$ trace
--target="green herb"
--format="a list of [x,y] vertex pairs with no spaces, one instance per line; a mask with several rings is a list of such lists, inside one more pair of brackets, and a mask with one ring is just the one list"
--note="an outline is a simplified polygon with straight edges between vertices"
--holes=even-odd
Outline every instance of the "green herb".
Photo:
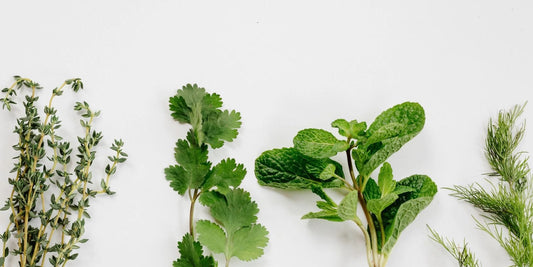
[[[203,256],[202,244],[214,253],[223,253],[225,257],[225,265],[229,266],[231,257],[236,257],[245,262],[259,258],[263,253],[263,249],[268,243],[268,232],[265,227],[257,223],[256,215],[259,211],[257,205],[250,197],[248,192],[238,188],[246,174],[245,166],[236,163],[235,159],[228,158],[213,166],[208,160],[208,145],[213,149],[222,147],[224,143],[233,141],[238,134],[237,129],[241,126],[240,113],[235,111],[221,110],[222,101],[219,95],[207,93],[204,88],[188,84],[178,91],[176,95],[170,98],[170,107],[172,117],[182,123],[186,123],[192,126],[185,139],[177,140],[175,151],[175,157],[178,164],[165,169],[166,179],[170,182],[170,186],[181,195],[187,194],[190,200],[189,221],[189,231],[178,244],[181,257],[174,262],[174,267],[196,267],[217,266],[216,262],[212,256]],[[195,204],[197,200],[210,209],[211,214],[216,221],[202,220],[198,221],[195,228],[194,218]],[[197,232],[199,241],[194,240]]]
[[[493,238],[504,248],[515,266],[525,267],[533,266],[533,183],[527,157],[523,157],[524,152],[516,151],[525,133],[525,124],[517,126],[517,120],[523,112],[525,105],[521,105],[507,111],[500,111],[497,121],[490,121],[488,127],[485,148],[485,156],[492,170],[488,175],[488,178],[496,178],[496,181],[486,179],[490,186],[486,188],[478,183],[466,186],[457,185],[448,189],[452,191],[452,196],[469,203],[483,212],[482,219],[475,219],[478,227],[489,234]],[[479,266],[478,260],[468,260],[474,257],[465,243],[462,249],[452,241],[445,242],[436,232],[430,229],[434,240],[438,242],[458,260],[460,266]],[[469,251],[464,253],[454,253],[454,251]]]
[[[391,108],[380,114],[368,128],[366,122],[350,121],[342,119],[335,120],[332,125],[344,139],[339,139],[329,132],[321,129],[303,129],[293,138],[294,147],[269,150],[256,159],[255,171],[258,181],[262,185],[286,189],[309,189],[322,199],[315,204],[321,210],[304,214],[303,219],[322,219],[336,222],[353,221],[361,230],[365,238],[368,264],[374,267],[385,266],[389,255],[400,234],[431,201],[437,191],[437,187],[430,178],[424,175],[413,175],[399,181],[394,181],[391,165],[385,161],[422,130],[425,120],[424,110],[419,104],[406,102]],[[325,193],[324,188],[342,188],[341,192],[347,192],[343,199],[337,204]],[[340,164],[330,158],[341,152],[345,153],[349,169],[347,179]],[[371,174],[381,165],[377,180],[373,179]],[[365,223],[359,216],[357,211],[358,206],[362,207]]]
[[[23,104],[24,113],[17,121],[14,132],[20,138],[13,147],[18,154],[15,158],[14,168],[10,171],[14,177],[8,179],[13,188],[2,210],[11,212],[10,219],[5,231],[0,236],[3,243],[0,266],[4,267],[10,256],[18,257],[19,266],[44,266],[46,261],[55,266],[65,266],[69,261],[77,258],[78,254],[74,253],[81,243],[88,242],[83,237],[85,230],[85,220],[90,217],[88,211],[90,199],[102,194],[112,195],[109,185],[110,176],[116,172],[117,165],[125,161],[127,156],[122,150],[123,142],[116,140],[111,148],[115,155],[109,157],[110,163],[104,170],[105,176],[100,183],[101,189],[92,189],[93,177],[93,163],[96,158],[96,148],[102,138],[102,133],[92,129],[92,122],[101,112],[92,110],[86,102],[78,102],[73,109],[81,113],[82,136],[77,137],[76,162],[71,162],[71,154],[74,148],[69,141],[65,141],[58,131],[62,125],[52,99],[63,94],[63,88],[69,86],[76,92],[84,87],[80,79],[66,80],[60,87],[53,89],[48,105],[44,107],[44,120],[36,106],[40,97],[35,95],[41,86],[32,80],[15,76],[15,82],[9,87],[2,90],[5,95],[1,100],[4,108],[10,110],[16,103],[14,99],[18,90],[30,89],[32,93],[25,96]],[[8,248],[8,242],[14,238],[17,248]]]

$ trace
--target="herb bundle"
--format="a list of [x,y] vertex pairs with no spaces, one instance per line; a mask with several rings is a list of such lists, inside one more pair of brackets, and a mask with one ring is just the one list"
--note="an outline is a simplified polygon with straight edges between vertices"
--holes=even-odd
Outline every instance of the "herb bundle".
[[[517,120],[523,112],[525,105],[517,106],[508,111],[500,111],[496,121],[490,120],[488,127],[485,145],[485,156],[492,170],[487,176],[498,180],[487,180],[490,186],[487,188],[478,183],[465,186],[457,185],[448,189],[452,191],[452,196],[471,204],[482,212],[482,220],[475,219],[478,227],[487,233],[493,238],[505,249],[513,263],[513,266],[524,267],[533,266],[533,183],[527,157],[523,157],[524,152],[516,151],[525,133],[525,124],[517,125]],[[453,241],[442,237],[430,228],[432,238],[446,249],[458,262],[459,266],[480,266],[480,264],[465,242],[460,246]]]
[[[182,195],[187,194],[190,200],[189,221],[189,232],[183,236],[182,241],[178,243],[180,258],[173,262],[174,267],[205,267],[218,266],[213,257],[204,255],[202,245],[206,247],[213,253],[223,253],[225,257],[225,266],[229,266],[232,256],[244,261],[249,261],[259,258],[263,253],[263,248],[268,244],[267,231],[265,227],[257,223],[256,215],[259,211],[257,205],[251,198],[249,193],[238,187],[247,173],[244,166],[236,163],[235,159],[229,158],[223,160],[214,166],[208,160],[208,145],[213,149],[222,147],[224,143],[233,141],[236,137],[241,123],[240,113],[235,111],[221,110],[222,100],[218,94],[210,94],[196,85],[187,84],[174,96],[170,98],[170,108],[172,117],[181,123],[186,123],[192,125],[186,137],[177,141],[175,149],[175,158],[178,164],[165,169],[166,178],[170,183],[170,187]],[[195,205],[198,200],[203,205],[209,208],[214,221],[206,220],[199,220],[195,225],[194,218]]]
[[66,266],[67,262],[76,259],[78,255],[75,250],[88,240],[83,238],[85,230],[85,219],[90,217],[88,211],[90,199],[102,194],[112,195],[109,185],[110,178],[116,171],[117,165],[125,161],[127,156],[122,150],[123,142],[117,139],[111,147],[115,155],[109,157],[110,162],[105,169],[105,176],[100,183],[100,189],[91,189],[93,178],[93,163],[96,158],[96,148],[103,136],[92,128],[92,122],[101,112],[92,110],[86,102],[77,102],[73,110],[82,114],[80,121],[84,135],[77,137],[76,162],[71,161],[73,146],[57,132],[62,126],[52,99],[63,94],[63,89],[69,86],[76,92],[84,88],[81,79],[69,79],[53,90],[47,106],[44,107],[44,120],[37,108],[39,97],[35,95],[41,86],[32,80],[15,76],[15,83],[1,91],[6,95],[1,99],[3,107],[9,110],[17,103],[13,100],[19,90],[30,89],[31,94],[26,95],[23,103],[24,113],[17,121],[14,132],[20,138],[13,148],[19,153],[15,158],[14,168],[10,171],[15,176],[8,179],[13,188],[2,210],[11,212],[8,225],[0,236],[3,244],[0,266],[4,267],[10,256],[18,257],[19,266],[23,267],[44,266],[47,261],[53,266]]
[[[316,204],[320,211],[307,213],[302,219],[322,219],[335,222],[350,221],[354,222],[364,235],[365,239],[368,264],[373,267],[385,266],[389,255],[400,234],[432,200],[438,188],[427,175],[413,175],[399,181],[393,180],[391,165],[385,161],[422,130],[425,122],[424,110],[419,104],[407,102],[391,108],[380,114],[368,128],[366,122],[350,121],[342,119],[335,120],[331,125],[345,138],[341,141],[331,133],[321,129],[303,129],[293,139],[294,147],[277,149],[266,151],[256,159],[255,171],[259,184],[284,189],[309,189],[321,198]],[[345,196],[338,204],[326,194],[323,188],[342,188]],[[330,158],[344,152],[349,169],[349,178],[345,177],[341,164]],[[377,181],[370,175],[381,165]],[[360,217],[357,209],[360,205],[366,224]]]

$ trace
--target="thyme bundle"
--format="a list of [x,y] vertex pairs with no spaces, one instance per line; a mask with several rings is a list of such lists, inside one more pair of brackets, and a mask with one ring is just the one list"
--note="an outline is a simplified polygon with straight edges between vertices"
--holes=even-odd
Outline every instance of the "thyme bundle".
[[[108,157],[110,163],[104,168],[105,176],[100,182],[100,189],[93,188],[93,164],[96,158],[96,148],[102,139],[102,133],[94,130],[92,126],[93,120],[99,116],[101,112],[92,110],[87,102],[77,102],[73,109],[81,114],[82,135],[77,138],[78,144],[76,149],[57,132],[61,127],[61,122],[53,105],[54,98],[63,94],[66,86],[77,92],[84,87],[80,78],[66,80],[58,87],[54,89],[48,103],[44,108],[44,120],[37,108],[38,100],[37,91],[42,88],[39,84],[29,79],[15,76],[15,82],[9,87],[2,90],[5,96],[1,99],[3,108],[11,111],[12,106],[17,104],[14,99],[18,91],[29,89],[30,93],[25,96],[23,103],[24,113],[17,119],[14,131],[19,140],[12,148],[19,154],[14,158],[14,167],[10,172],[9,183],[13,188],[1,210],[10,212],[9,221],[0,236],[2,243],[2,253],[0,257],[0,266],[4,267],[8,261],[18,259],[18,265],[22,267],[31,267],[44,266],[46,262],[54,266],[65,266],[68,262],[77,258],[76,249],[88,240],[83,237],[85,230],[85,220],[90,217],[88,211],[90,199],[103,194],[112,195],[109,185],[110,178],[116,171],[117,165],[126,161],[127,155],[123,150],[123,140],[115,140],[111,147],[114,155]],[[72,161],[74,148],[77,153]]]

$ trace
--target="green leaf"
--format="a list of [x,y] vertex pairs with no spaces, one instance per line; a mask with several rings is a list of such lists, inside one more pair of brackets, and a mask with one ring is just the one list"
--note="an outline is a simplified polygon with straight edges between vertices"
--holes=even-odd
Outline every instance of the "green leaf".
[[343,220],[338,215],[336,210],[321,210],[323,211],[315,212],[311,212],[304,215],[301,219],[322,219],[335,222],[342,222]]
[[206,93],[205,89],[201,88],[196,85],[187,84],[180,89],[175,96],[170,98],[170,103],[169,107],[172,112],[172,117],[183,123],[188,123],[192,124],[201,122],[202,118],[207,116],[222,106],[222,102],[220,96],[217,94],[210,94]]
[[166,180],[170,181],[170,186],[180,194],[182,195],[190,188],[195,189],[199,188],[204,182],[206,177],[210,170],[211,163],[207,161],[207,146],[203,145],[200,147],[191,145],[185,140],[177,140],[175,151],[175,157],[177,162],[182,165],[170,166],[165,169]]
[[201,220],[196,223],[196,230],[198,234],[198,239],[202,245],[206,246],[208,249],[214,253],[225,253],[227,239],[224,231],[221,227],[216,224],[206,220]]
[[428,176],[422,175],[413,175],[398,182],[398,186],[404,186],[412,188],[413,191],[401,194],[396,201],[382,212],[382,216],[385,230],[386,241],[382,248],[384,254],[388,255],[396,242],[400,234],[432,200],[437,191],[437,187],[433,181]]
[[398,195],[394,194],[395,193],[390,193],[385,195],[384,195],[379,199],[372,199],[367,202],[367,207],[370,212],[378,216],[380,216],[383,210],[392,204],[398,199]]
[[328,164],[320,174],[319,177],[319,179],[323,180],[327,180],[333,177],[335,177],[335,169],[336,171],[335,165],[331,164]]
[[210,94],[206,93],[205,89],[198,87],[196,84],[192,85],[188,84],[178,91],[177,94],[169,100],[170,104],[169,107],[172,112],[172,117],[183,123],[188,123],[192,125],[194,138],[200,144],[209,144],[213,148],[218,148],[222,146],[225,141],[232,141],[237,135],[237,129],[241,126],[240,118],[240,113],[235,111],[221,110],[222,102],[219,94]]
[[232,242],[232,246],[230,246],[230,253],[231,257],[235,256],[241,260],[246,261],[250,261],[258,258],[263,255],[263,250],[266,246],[269,240],[267,236],[268,232],[266,228],[259,224],[254,224],[248,227],[244,227],[236,231],[233,235]]
[[344,119],[338,119],[333,122],[332,122],[331,126],[335,128],[338,128],[339,134],[348,138],[357,138],[364,135],[364,131],[366,130],[367,126],[365,122],[358,123],[357,120],[353,120],[349,122]]
[[215,191],[211,191],[203,193],[200,198],[200,202],[204,205],[210,208],[211,214],[216,220],[219,223],[225,228],[227,233],[232,233],[242,227],[251,225],[257,221],[256,215],[259,211],[256,203],[250,199],[250,194],[242,189],[238,188],[238,189],[229,190],[225,195]]
[[321,159],[322,158],[328,158],[334,156],[339,152],[345,151],[349,148],[349,144],[345,141],[341,141],[335,138],[335,136],[329,132],[321,129],[306,129],[299,131],[293,140],[294,147],[301,153],[309,157]]
[[241,126],[241,118],[240,113],[233,110],[231,111],[225,110],[222,112],[218,112],[214,115],[209,117],[205,120],[203,125],[203,129],[205,136],[205,142],[209,144],[213,148],[217,148],[222,147],[224,141],[230,142],[235,139],[238,133],[237,129]]
[[323,190],[321,187],[317,186],[312,186],[311,191],[312,189],[312,192],[319,196],[322,200],[326,201],[331,207],[336,207],[337,205]]
[[173,267],[216,267],[217,265],[213,257],[211,256],[204,256],[201,244],[193,239],[191,235],[187,233],[183,238],[181,242],[178,243],[178,246],[180,254],[180,258],[173,262]]
[[236,164],[235,159],[224,159],[220,163],[213,167],[212,171],[209,175],[202,187],[204,190],[208,190],[215,186],[221,193],[225,193],[229,191],[230,186],[234,188],[238,187],[241,183],[246,174],[246,170],[243,164]]
[[255,173],[259,183],[263,185],[280,188],[293,189],[308,189],[315,185],[325,188],[336,187],[341,187],[344,183],[340,180],[335,178],[331,178],[327,180],[321,180],[319,176],[322,171],[330,164],[334,165],[336,169],[335,173],[341,177],[344,177],[341,165],[333,160],[327,159],[316,159],[303,155],[293,148],[284,148],[280,149],[275,149],[263,152],[255,161]]
[[390,164],[386,162],[382,165],[382,166],[379,173],[378,180],[378,185],[380,189],[382,195],[386,195],[393,191],[396,187],[396,183],[393,179],[392,169]]
[[367,141],[363,142],[353,153],[354,158],[357,167],[361,175],[367,177],[390,156],[401,148],[406,143],[419,133],[423,128],[425,121],[425,116],[423,108],[417,103],[406,102],[395,106],[381,113],[371,125],[366,132],[368,137]]
[[350,191],[343,199],[339,204],[339,206],[337,212],[339,217],[344,220],[356,220],[357,218],[358,192],[356,191]]
[[364,199],[368,202],[368,201],[373,199],[377,199],[381,198],[381,193],[379,188],[374,179],[370,178],[369,179],[363,192]]

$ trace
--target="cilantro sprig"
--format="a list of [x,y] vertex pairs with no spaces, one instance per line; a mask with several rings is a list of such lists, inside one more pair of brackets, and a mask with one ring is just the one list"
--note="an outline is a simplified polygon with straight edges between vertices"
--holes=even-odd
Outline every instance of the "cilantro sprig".
[[[385,267],[388,258],[401,233],[432,200],[437,191],[437,187],[427,175],[413,175],[398,181],[393,179],[392,167],[386,160],[421,131],[425,122],[424,109],[417,103],[406,102],[395,106],[381,113],[369,127],[366,123],[355,120],[336,119],[331,124],[343,138],[339,140],[333,133],[320,129],[304,129],[297,133],[293,140],[294,147],[268,150],[255,160],[255,171],[258,181],[262,185],[286,189],[309,189],[321,198],[315,205],[321,210],[305,214],[302,219],[322,219],[335,222],[351,221],[355,223],[364,235],[369,267]],[[338,204],[325,193],[324,188],[342,188],[345,196]],[[346,154],[349,176],[345,176],[342,165],[330,158],[340,153]],[[376,180],[370,176],[379,168]],[[358,206],[362,208],[363,219],[359,217]]]
[[[229,266],[231,258],[236,257],[245,262],[259,258],[263,253],[263,249],[268,243],[268,232],[265,227],[257,223],[257,215],[259,211],[256,203],[251,199],[250,194],[239,187],[246,174],[246,170],[243,164],[238,164],[235,159],[227,158],[214,165],[208,159],[209,146],[213,149],[222,147],[224,143],[233,141],[238,133],[238,129],[241,125],[241,117],[239,112],[220,109],[223,103],[220,95],[214,93],[210,94],[196,85],[187,84],[174,96],[170,98],[170,109],[172,117],[179,122],[192,125],[185,138],[178,140],[175,149],[175,157],[177,164],[165,168],[166,179],[170,182],[170,187],[182,195],[187,194],[190,200],[189,219],[189,231],[178,244],[181,257],[172,263],[174,267],[206,267],[217,266],[216,260],[210,255],[204,255],[202,245],[209,249],[212,253],[223,253],[225,257],[225,266]],[[214,221],[206,220],[200,220],[195,223],[194,213],[197,200],[203,205],[209,208]]]

